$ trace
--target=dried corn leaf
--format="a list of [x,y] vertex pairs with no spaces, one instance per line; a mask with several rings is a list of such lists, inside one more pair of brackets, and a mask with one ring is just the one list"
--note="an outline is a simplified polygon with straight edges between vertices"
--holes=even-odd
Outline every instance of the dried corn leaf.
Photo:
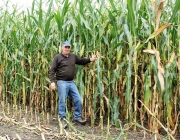
[[158,70],[158,77],[161,87],[162,92],[163,92],[165,88],[164,85],[164,75],[163,77],[164,72],[163,68],[161,66],[157,66],[159,67]]
[[160,33],[166,28],[170,26],[172,24],[165,23],[167,24],[165,24],[158,29],[150,35],[148,39],[147,39],[145,43],[146,43],[151,39],[155,37]]
[[164,70],[160,63],[160,58],[159,51],[158,51],[154,49],[155,50],[143,50],[143,52],[153,54],[157,57],[156,58],[158,65],[158,77],[160,84],[162,92],[164,91],[164,75],[163,77],[164,73]]
[[155,51],[153,50],[143,50],[143,52],[153,54],[155,54]]
[[172,118],[172,114],[171,116],[172,112],[172,106],[169,102],[168,107],[168,115],[167,113],[168,117],[168,121],[171,127],[172,126],[174,129],[174,124]]
[[158,8],[158,12],[156,22],[156,31],[159,27],[159,24],[162,11],[162,9],[164,1],[163,1],[161,2],[160,3]]

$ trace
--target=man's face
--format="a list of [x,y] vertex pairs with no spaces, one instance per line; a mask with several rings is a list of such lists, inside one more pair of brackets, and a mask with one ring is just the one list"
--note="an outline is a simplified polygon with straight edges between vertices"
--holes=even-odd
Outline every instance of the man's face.
[[70,46],[65,46],[63,47],[62,48],[62,52],[64,55],[68,55],[70,52],[70,48],[71,50]]

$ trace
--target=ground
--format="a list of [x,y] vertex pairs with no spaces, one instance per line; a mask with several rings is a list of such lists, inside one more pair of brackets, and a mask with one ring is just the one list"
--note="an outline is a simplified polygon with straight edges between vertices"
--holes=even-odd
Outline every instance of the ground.
[[85,126],[74,124],[73,122],[69,123],[69,128],[64,130],[59,125],[57,117],[53,116],[49,117],[49,119],[43,119],[46,121],[44,121],[38,117],[32,117],[32,115],[20,115],[18,114],[16,118],[15,116],[17,115],[12,116],[6,112],[1,112],[0,115],[0,140],[67,140],[65,139],[74,140],[155,140],[155,136],[154,134],[150,134],[143,130],[138,130],[135,132],[131,130],[119,129],[116,128],[112,126],[109,129],[109,136],[108,134],[107,127],[105,124],[103,129],[97,125],[95,127],[91,127],[89,121]]

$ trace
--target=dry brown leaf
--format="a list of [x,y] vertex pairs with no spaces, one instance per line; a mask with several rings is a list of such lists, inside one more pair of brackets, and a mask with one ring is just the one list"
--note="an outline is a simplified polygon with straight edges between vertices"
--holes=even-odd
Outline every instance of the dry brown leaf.
[[100,55],[98,51],[96,51],[96,57],[98,58]]
[[157,30],[159,28],[159,24],[162,11],[162,9],[164,1],[163,1],[161,2],[160,3],[158,8],[158,12],[156,22],[156,26],[155,30]]
[[154,49],[155,50],[143,50],[143,52],[153,54],[157,57],[156,58],[158,65],[158,77],[160,84],[162,92],[164,91],[164,75],[163,77],[164,73],[164,70],[160,63],[160,56],[159,51],[158,51]]
[[153,54],[155,54],[155,51],[153,50],[143,50],[143,52]]
[[179,112],[176,118],[176,123],[173,131],[171,131],[171,134],[174,135],[175,134],[178,127],[179,122],[178,121],[178,117],[179,119],[180,112]]
[[109,106],[109,100],[104,94],[105,101],[106,99],[107,106]]
[[162,92],[163,92],[165,88],[164,87],[164,78],[163,74],[164,74],[161,67],[160,69],[159,67],[158,73],[158,77],[161,87]]
[[172,113],[172,106],[169,102],[168,107],[168,115],[167,113],[168,117],[168,122],[171,127],[174,128],[174,125],[171,113]]
[[155,37],[157,37],[158,33],[159,34],[165,29],[171,25],[173,24],[171,24],[167,23],[163,25],[152,33],[146,41],[145,43],[146,43],[151,39]]

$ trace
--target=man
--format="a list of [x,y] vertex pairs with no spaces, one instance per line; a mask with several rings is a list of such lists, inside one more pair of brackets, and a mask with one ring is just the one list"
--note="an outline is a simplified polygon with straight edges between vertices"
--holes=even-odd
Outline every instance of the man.
[[60,120],[64,128],[67,128],[67,124],[65,120],[64,120],[66,117],[66,100],[69,95],[74,104],[74,121],[83,125],[85,125],[86,122],[87,121],[82,119],[82,102],[77,88],[73,79],[74,79],[75,73],[75,64],[81,65],[85,65],[91,62],[93,62],[97,59],[96,55],[92,55],[92,57],[90,58],[83,58],[76,56],[78,55],[72,54],[70,52],[71,48],[71,44],[67,41],[66,41],[62,43],[62,52],[56,55],[53,60],[50,71],[50,82],[51,80],[50,88],[55,91],[56,87],[55,81],[57,80],[58,93],[59,97],[58,112]]

